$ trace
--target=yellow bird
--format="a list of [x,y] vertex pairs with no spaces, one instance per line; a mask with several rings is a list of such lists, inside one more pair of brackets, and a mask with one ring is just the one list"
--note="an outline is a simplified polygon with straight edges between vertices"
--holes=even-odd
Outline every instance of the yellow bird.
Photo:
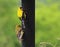
[[[24,12],[22,7],[20,7],[19,9],[18,7],[17,15],[21,20],[24,15],[24,18],[26,18],[26,16],[25,12]],[[24,13],[24,14],[23,15],[23,13]]]
[[23,13],[23,12],[22,8],[18,8],[17,14],[19,15],[17,16],[21,18]]

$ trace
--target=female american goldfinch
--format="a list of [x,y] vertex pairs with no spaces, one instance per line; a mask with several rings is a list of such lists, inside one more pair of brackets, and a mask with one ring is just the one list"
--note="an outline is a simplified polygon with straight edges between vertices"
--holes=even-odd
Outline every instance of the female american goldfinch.
[[20,25],[16,25],[16,34],[19,40],[21,40],[23,36],[24,33],[21,26]]

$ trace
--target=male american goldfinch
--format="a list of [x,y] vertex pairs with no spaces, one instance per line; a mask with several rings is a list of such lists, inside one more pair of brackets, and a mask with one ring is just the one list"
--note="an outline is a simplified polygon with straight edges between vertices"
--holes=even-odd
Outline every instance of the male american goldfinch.
[[23,20],[21,19],[26,18],[26,16],[25,12],[24,12],[22,7],[21,7],[19,8],[18,9],[17,14],[20,20]]

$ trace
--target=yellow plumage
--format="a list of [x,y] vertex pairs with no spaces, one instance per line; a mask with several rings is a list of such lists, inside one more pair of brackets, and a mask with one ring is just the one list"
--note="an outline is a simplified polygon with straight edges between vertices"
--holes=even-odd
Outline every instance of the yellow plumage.
[[19,8],[18,7],[18,12],[17,13],[18,17],[20,17],[21,19],[23,12],[23,10]]

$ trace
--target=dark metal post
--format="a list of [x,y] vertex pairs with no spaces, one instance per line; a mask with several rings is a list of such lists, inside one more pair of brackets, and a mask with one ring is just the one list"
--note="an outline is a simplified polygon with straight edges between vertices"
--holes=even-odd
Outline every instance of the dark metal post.
[[26,13],[25,26],[26,27],[24,31],[25,32],[23,38],[24,36],[23,40],[24,39],[22,42],[22,47],[35,47],[35,0],[22,0],[22,7],[25,13]]

